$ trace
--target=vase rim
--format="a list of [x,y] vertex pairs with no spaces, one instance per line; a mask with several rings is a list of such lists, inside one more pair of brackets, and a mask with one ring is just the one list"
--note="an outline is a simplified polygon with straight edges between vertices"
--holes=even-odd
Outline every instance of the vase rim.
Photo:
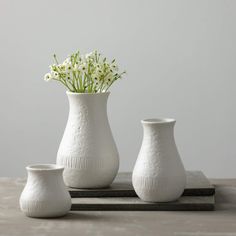
[[149,119],[145,119],[141,120],[141,123],[146,124],[160,124],[175,123],[176,121],[176,120],[172,118],[153,118]]
[[110,91],[105,92],[93,93],[80,93],[68,91],[65,92],[69,95],[77,95],[75,96],[79,95],[83,95],[81,96],[86,95],[95,95],[97,96],[102,95],[106,95],[104,94],[109,95],[110,93]]
[[25,168],[29,171],[54,171],[63,170],[64,168],[63,166],[55,164],[31,164],[33,165],[29,165]]

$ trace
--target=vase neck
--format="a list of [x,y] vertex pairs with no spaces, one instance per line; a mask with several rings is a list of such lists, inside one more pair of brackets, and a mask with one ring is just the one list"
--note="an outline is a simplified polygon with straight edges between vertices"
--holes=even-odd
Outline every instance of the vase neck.
[[70,111],[71,114],[85,114],[89,112],[97,113],[106,112],[107,106],[107,102],[109,94],[109,93],[89,94],[81,94],[71,93],[67,93],[69,101]]
[[156,143],[160,143],[159,144],[163,142],[168,143],[171,145],[174,141],[174,123],[170,123],[172,124],[143,124],[143,141],[145,142],[153,144],[151,145],[156,145]]
[[39,164],[35,165],[31,165],[26,167],[28,174],[28,181],[35,182],[39,182],[39,183],[51,180],[59,179],[63,172],[64,168],[61,166],[53,164]]
[[164,132],[173,133],[175,123],[170,123],[166,124],[168,123],[158,124],[153,124],[143,123],[143,127],[144,131],[153,133],[157,133]]
[[61,175],[62,175],[63,171],[64,170],[58,170],[54,171],[56,170],[49,171],[51,170],[43,171],[32,171],[28,170],[28,176],[35,178],[49,178],[53,177],[52,178],[56,177],[56,178]]

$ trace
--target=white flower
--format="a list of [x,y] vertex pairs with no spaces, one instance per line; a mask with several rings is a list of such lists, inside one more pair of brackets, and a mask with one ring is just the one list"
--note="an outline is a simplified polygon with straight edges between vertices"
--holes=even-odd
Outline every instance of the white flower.
[[48,74],[45,74],[44,79],[46,81],[48,81],[52,79],[52,77],[50,73],[46,73]]
[[117,65],[118,64],[112,63],[111,65],[111,69],[114,71],[118,71],[119,69]]
[[[60,64],[59,63],[55,54],[54,53],[54,58],[55,64],[50,65],[50,71],[44,77],[45,81],[56,80],[62,83],[71,91],[76,92],[82,92],[80,91],[91,93],[103,92],[108,90],[115,80],[119,79],[125,73],[119,73],[117,63],[116,65],[115,59],[110,62],[97,51],[93,51],[85,55],[81,55],[79,51],[69,56]],[[78,84],[78,79],[83,81]],[[69,82],[64,83],[66,79]]]
[[79,60],[81,63],[86,62],[86,57],[83,55],[82,54]]
[[56,79],[58,79],[59,75],[58,72],[54,71],[52,73],[52,77]]
[[87,70],[87,65],[88,64],[84,63],[82,64],[78,67],[78,70],[81,72],[86,72]]
[[76,71],[74,72],[78,71],[79,67],[78,63],[77,65],[76,63],[73,68],[73,71]]
[[66,74],[66,79],[69,80],[71,79],[71,75],[69,74],[70,73]]
[[94,52],[91,52],[87,54],[85,56],[86,60],[87,59],[94,56]]
[[65,65],[65,71],[69,73],[70,72],[71,72],[73,68],[71,64],[72,63],[68,63],[66,64]]
[[65,59],[63,63],[64,64],[72,63],[71,62],[71,58],[69,57]]
[[65,71],[65,65],[61,64],[59,64],[58,67],[59,70],[63,72]]
[[58,66],[55,64],[51,65],[49,67],[51,71],[55,71],[53,70]]
[[97,63],[96,65],[95,63],[95,67],[99,69],[101,68],[101,65]]
[[103,71],[102,71],[101,67],[99,68],[97,68],[95,73],[100,76],[103,75]]
[[113,73],[111,72],[109,72],[104,79],[106,80],[104,81],[108,84],[112,81],[113,77]]

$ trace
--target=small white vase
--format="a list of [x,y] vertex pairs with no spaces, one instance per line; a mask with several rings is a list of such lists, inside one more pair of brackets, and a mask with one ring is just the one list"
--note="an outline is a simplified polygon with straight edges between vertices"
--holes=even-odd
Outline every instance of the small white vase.
[[175,120],[171,119],[148,119],[142,121],[144,132],[142,144],[132,175],[132,182],[136,193],[142,200],[150,202],[167,202],[177,200],[183,193],[186,183],[186,175],[185,170],[177,150],[174,138],[174,128]]
[[107,114],[107,100],[110,92],[104,93],[87,94],[67,92],[70,107],[68,121],[59,148],[57,156],[57,163],[65,167],[64,173],[63,175],[66,185],[75,188],[100,188],[109,186],[113,181],[118,172],[119,164],[119,158],[118,153],[109,124]]
[[33,165],[26,167],[28,173],[28,177],[26,185],[21,195],[20,200],[20,208],[27,216],[32,217],[46,218],[51,217],[57,217],[65,215],[70,210],[71,206],[71,198],[69,193],[63,181],[62,173],[64,168],[63,167],[51,164],[42,164],[38,165]]

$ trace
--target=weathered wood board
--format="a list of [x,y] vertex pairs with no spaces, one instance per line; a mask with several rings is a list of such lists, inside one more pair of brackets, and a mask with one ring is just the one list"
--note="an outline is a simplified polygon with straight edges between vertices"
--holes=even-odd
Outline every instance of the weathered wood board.
[[[72,198],[95,197],[137,197],[132,185],[131,177],[131,173],[119,173],[111,186],[107,188],[101,189],[82,189],[68,188]],[[215,188],[201,171],[187,171],[187,185],[185,190],[182,196],[210,196],[215,194]]]
[[141,200],[137,197],[108,197],[100,198],[102,197],[96,198],[72,198],[72,206],[71,210],[74,211],[210,211],[214,210],[214,206],[215,202],[214,200],[214,196],[183,196],[175,202],[163,203],[151,203],[145,202]]

